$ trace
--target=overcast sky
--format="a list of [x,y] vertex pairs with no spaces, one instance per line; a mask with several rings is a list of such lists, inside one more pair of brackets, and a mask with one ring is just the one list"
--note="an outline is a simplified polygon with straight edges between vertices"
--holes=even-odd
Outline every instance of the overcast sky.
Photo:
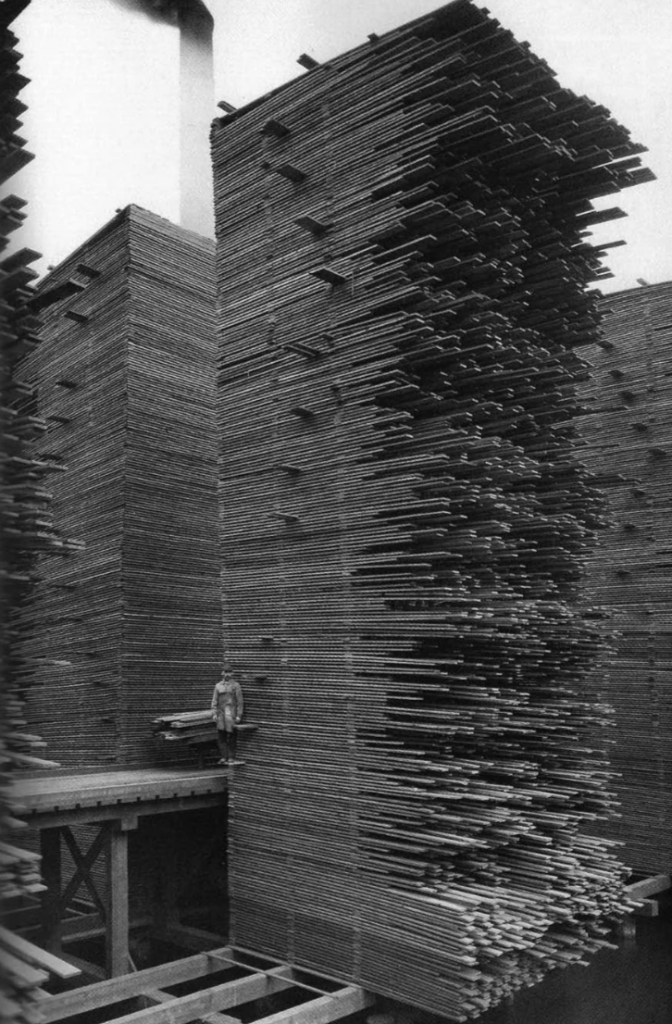
[[[26,72],[35,81],[23,94],[29,106],[24,133],[37,157],[26,182],[12,188],[31,199],[31,230],[27,243],[45,252],[46,261],[57,262],[114,214],[115,208],[132,201],[177,220],[177,35],[174,29],[134,14],[111,0],[35,0],[17,22]],[[672,0],[494,0],[482,5],[550,64],[564,85],[605,105],[650,151],[644,158],[659,180],[625,192],[616,200],[630,217],[598,228],[597,241],[625,238],[629,245],[611,252],[608,262],[616,276],[602,285],[603,291],[636,286],[637,277],[652,282],[672,279],[672,133],[670,129],[672,101]],[[429,0],[207,0],[215,19],[216,98],[239,106],[304,72],[295,60],[304,51],[322,62],[362,43],[371,31],[380,34],[443,5]],[[615,197],[608,197],[602,205],[614,205]]]

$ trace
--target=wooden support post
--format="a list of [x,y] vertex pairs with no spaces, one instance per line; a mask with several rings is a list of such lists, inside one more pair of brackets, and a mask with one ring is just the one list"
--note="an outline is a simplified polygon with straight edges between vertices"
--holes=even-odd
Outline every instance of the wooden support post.
[[61,857],[61,837],[59,828],[47,828],[40,831],[40,840],[42,861],[41,866],[42,877],[47,889],[42,893],[41,904],[41,923],[42,929],[41,942],[45,949],[57,954],[61,952],[62,945],[61,924],[61,880],[62,876]]
[[107,858],[108,903],[106,947],[107,971],[109,977],[117,977],[129,971],[129,925],[128,888],[128,832],[122,828],[120,822],[114,821],[107,826],[108,837]]

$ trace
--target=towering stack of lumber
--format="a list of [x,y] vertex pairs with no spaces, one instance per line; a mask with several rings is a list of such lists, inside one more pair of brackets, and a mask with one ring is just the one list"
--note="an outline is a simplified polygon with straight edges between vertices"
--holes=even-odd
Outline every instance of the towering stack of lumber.
[[[39,756],[45,743],[25,728],[25,693],[34,681],[36,662],[26,638],[26,620],[35,590],[40,552],[69,553],[77,546],[60,539],[53,526],[47,465],[33,454],[32,445],[47,427],[36,414],[36,397],[25,377],[25,362],[38,344],[40,323],[31,310],[35,274],[29,266],[39,255],[31,250],[17,248],[10,256],[5,255],[13,232],[25,222],[25,202],[11,192],[11,177],[33,158],[19,133],[24,106],[18,96],[27,81],[20,73],[18,40],[10,26],[27,4],[27,0],[6,0],[0,6],[0,175],[4,195],[0,203],[0,430],[3,436],[0,454],[0,541],[2,548],[0,567],[0,839],[0,912],[3,916],[19,900],[41,891],[40,857],[13,842],[23,823],[16,818],[11,785],[19,769],[47,763]],[[35,969],[29,959],[8,950],[7,941],[14,945],[16,939],[3,929],[0,938],[0,1018],[9,1024],[39,1021],[37,1006],[47,973]]]
[[609,625],[616,633],[608,675],[608,698],[617,712],[611,763],[619,774],[616,784],[622,818],[603,827],[604,833],[625,841],[624,859],[638,872],[647,874],[672,873],[672,489],[672,282],[609,295],[602,303],[604,318],[600,339],[585,352],[594,368],[591,380],[582,385],[581,393],[588,411],[580,424],[586,443],[585,460],[606,490],[611,522],[590,562],[588,597],[610,611]]
[[[29,266],[40,254],[28,249],[15,248],[13,254],[0,256],[0,368],[1,374],[0,417],[3,440],[1,456],[0,530],[2,538],[2,562],[0,569],[2,624],[0,644],[1,705],[0,710],[0,762],[4,770],[31,764],[33,752],[44,744],[25,730],[23,695],[33,676],[36,661],[20,642],[25,630],[25,612],[33,598],[37,558],[41,551],[61,553],[75,547],[60,540],[53,526],[48,478],[49,466],[34,456],[33,442],[44,434],[47,425],[36,414],[36,395],[26,379],[26,359],[38,346],[40,322],[32,310],[36,274]],[[25,202],[11,192],[11,177],[32,158],[18,132],[21,126],[20,116],[25,109],[18,96],[27,81],[19,72],[18,40],[9,27],[27,3],[5,3],[0,10],[2,97],[0,110],[2,127],[0,177],[6,195],[0,203],[0,253],[9,247],[12,234],[25,222]]]
[[598,622],[574,608],[583,569],[601,514],[601,501],[575,453],[576,382],[587,372],[576,348],[594,340],[599,318],[596,298],[585,286],[605,273],[587,237],[593,198],[645,180],[636,145],[605,109],[560,87],[545,63],[472,3],[461,1],[366,44],[216,122],[213,132],[217,230],[220,478],[225,641],[230,666],[247,677],[246,707],[259,728],[231,784],[231,885],[234,941],[343,977],[458,1021],[474,1015],[553,968],[581,960],[604,942],[605,924],[622,909],[622,872],[607,842],[587,834],[587,825],[612,812],[604,745],[609,712],[593,694],[592,669],[601,648]]
[[137,764],[153,762],[163,748],[152,739],[149,721],[160,713],[203,709],[221,668],[214,423],[214,285],[213,243],[134,206],[127,208],[49,275],[39,288],[37,302],[44,322],[43,343],[29,364],[49,430],[38,447],[42,458],[67,468],[54,483],[54,516],[60,528],[84,540],[87,548],[75,562],[45,561],[33,613],[41,627],[38,654],[61,662],[60,678],[39,677],[29,702],[30,723],[48,739],[51,753],[66,765]]

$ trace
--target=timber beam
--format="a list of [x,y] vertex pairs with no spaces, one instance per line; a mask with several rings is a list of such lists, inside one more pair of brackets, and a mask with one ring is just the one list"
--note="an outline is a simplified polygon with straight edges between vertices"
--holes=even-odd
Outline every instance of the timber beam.
[[155,800],[138,801],[125,805],[120,803],[100,804],[88,807],[67,808],[62,810],[24,811],[21,816],[29,828],[43,830],[50,828],[88,824],[97,824],[111,820],[128,822],[128,827],[133,828],[139,817],[160,814],[216,808],[222,806],[222,796],[219,792],[159,801]]
[[[76,1014],[92,1011],[126,999],[202,977],[220,970],[221,966],[211,962],[207,955],[203,953],[173,962],[145,969],[122,977],[109,979],[82,989],[68,991],[51,997],[42,1008],[45,1024],[63,1019]],[[227,956],[231,952],[231,947],[224,947],[217,951]]]
[[[159,989],[143,993],[140,999],[146,1007],[158,1004],[163,1004],[175,1001],[175,996]],[[241,1024],[239,1018],[234,1017],[224,1014],[215,1012],[203,1017],[197,1019],[195,1024]]]
[[374,1003],[375,997],[358,986],[350,985],[327,995],[265,1017],[255,1022],[255,1024],[327,1024],[365,1009]]
[[659,908],[657,900],[649,898],[668,890],[672,887],[672,881],[670,875],[660,874],[642,879],[626,886],[625,890],[628,897],[637,903],[634,914],[638,916],[654,917],[658,916]]

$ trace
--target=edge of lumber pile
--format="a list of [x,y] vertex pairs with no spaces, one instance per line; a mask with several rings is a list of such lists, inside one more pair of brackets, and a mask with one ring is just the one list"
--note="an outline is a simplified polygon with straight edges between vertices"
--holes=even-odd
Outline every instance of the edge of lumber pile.
[[614,786],[621,805],[621,818],[602,827],[605,835],[625,842],[624,857],[638,874],[672,872],[672,561],[670,525],[672,518],[672,356],[672,282],[611,294],[601,303],[604,319],[599,338],[586,350],[593,367],[592,378],[580,387],[586,411],[579,426],[585,443],[583,458],[606,493],[610,524],[589,562],[587,597],[609,610],[608,626],[615,633],[603,693],[614,707],[616,728],[610,759],[618,775]]
[[37,294],[44,326],[42,347],[31,357],[30,370],[40,395],[40,411],[50,424],[40,454],[68,468],[53,482],[54,506],[59,527],[84,539],[87,549],[74,563],[44,562],[33,615],[40,628],[39,655],[56,657],[61,665],[60,679],[45,675],[31,691],[30,724],[44,734],[51,749],[66,766],[154,764],[159,751],[147,728],[147,720],[164,710],[203,707],[221,670],[214,399],[215,356],[213,242],[131,205],[82,245],[42,282]]

